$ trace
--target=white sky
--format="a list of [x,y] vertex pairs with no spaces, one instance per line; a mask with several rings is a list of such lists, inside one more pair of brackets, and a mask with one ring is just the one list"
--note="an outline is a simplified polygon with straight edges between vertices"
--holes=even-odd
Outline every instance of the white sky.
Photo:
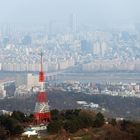
[[77,15],[79,22],[86,23],[97,23],[103,22],[101,23],[108,22],[139,22],[140,20],[140,0],[0,0],[0,22],[47,22],[54,19],[59,20],[66,20],[68,19],[70,14],[73,13]]

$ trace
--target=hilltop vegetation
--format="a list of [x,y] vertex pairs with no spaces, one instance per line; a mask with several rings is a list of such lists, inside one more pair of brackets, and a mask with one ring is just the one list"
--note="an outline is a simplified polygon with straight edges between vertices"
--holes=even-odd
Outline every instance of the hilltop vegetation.
[[8,137],[19,136],[20,136],[21,133],[24,132],[24,129],[27,125],[28,127],[28,124],[33,122],[33,116],[31,115],[28,116],[23,113],[19,111],[15,111],[10,115],[1,115],[0,118],[0,140],[4,140],[8,138]]
[[81,140],[129,140],[139,140],[140,138],[140,123],[138,122],[130,121],[126,120],[116,121],[116,119],[105,119],[103,115],[100,112],[96,113],[92,111],[86,110],[68,110],[64,111],[52,110],[52,122],[49,124],[48,129],[49,134],[48,139],[49,140],[53,139],[58,140],[68,140],[69,137],[72,140],[78,139]]
[[52,116],[52,120],[48,126],[48,132],[53,133],[57,133],[61,131],[61,129],[63,129],[67,131],[68,132],[73,133],[79,130],[84,128],[95,127],[99,127],[103,125],[104,123],[104,117],[100,112],[96,114],[94,112],[88,111],[76,110],[72,110],[60,111],[60,112],[57,110],[52,110],[51,112]]
[[[131,121],[127,120],[122,120],[118,121],[115,119],[110,119],[104,118],[103,114],[99,112],[97,113],[93,111],[87,110],[81,110],[77,109],[65,110],[60,111],[55,109],[51,111],[51,115],[52,119],[48,126],[48,128],[46,132],[44,132],[45,136],[40,139],[43,140],[77,140],[75,139],[82,140],[140,140],[140,122]],[[0,140],[7,140],[8,137],[13,137],[13,140],[15,136],[19,138],[25,127],[26,127],[33,122],[33,115],[31,115],[27,116],[27,115],[23,113],[18,111],[14,111],[11,116],[5,115],[1,115],[0,118]],[[35,140],[38,139],[33,137],[29,138],[25,138],[27,137],[21,139],[25,140],[29,139],[31,140]]]

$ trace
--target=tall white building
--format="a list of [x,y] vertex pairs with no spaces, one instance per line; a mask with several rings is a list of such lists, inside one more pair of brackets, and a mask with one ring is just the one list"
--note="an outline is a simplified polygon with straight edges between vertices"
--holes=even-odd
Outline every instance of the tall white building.
[[77,30],[77,18],[76,14],[71,14],[70,19],[70,28],[73,33],[75,33]]
[[2,69],[2,64],[0,62],[0,72]]
[[40,86],[38,75],[34,75],[30,73],[28,74],[27,75],[27,88],[30,89],[31,89],[35,86]]
[[6,90],[4,90],[4,85],[0,85],[0,99],[2,99],[6,97]]

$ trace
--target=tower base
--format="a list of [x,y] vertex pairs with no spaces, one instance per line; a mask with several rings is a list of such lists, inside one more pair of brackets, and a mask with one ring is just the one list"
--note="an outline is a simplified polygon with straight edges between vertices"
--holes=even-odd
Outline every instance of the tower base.
[[51,118],[50,112],[45,112],[47,113],[35,113],[34,116],[36,125],[37,124],[47,124],[51,121],[50,117]]

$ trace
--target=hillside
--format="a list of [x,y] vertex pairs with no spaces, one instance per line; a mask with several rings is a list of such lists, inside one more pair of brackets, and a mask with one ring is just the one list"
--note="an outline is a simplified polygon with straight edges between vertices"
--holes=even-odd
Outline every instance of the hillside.
[[[47,91],[49,102],[51,109],[57,109],[61,110],[66,109],[70,109],[81,108],[81,106],[77,104],[76,100],[77,101],[85,101],[88,103],[93,102],[100,105],[99,111],[102,111],[101,108],[105,108],[104,114],[110,117],[124,117],[128,119],[135,119],[140,120],[140,99],[138,98],[133,98],[127,97],[129,98],[116,97],[104,95],[89,95],[82,93],[78,93],[59,91],[54,90],[52,91]],[[30,97],[14,98],[1,100],[0,103],[0,109],[3,109],[11,111],[15,110],[19,110],[28,113],[32,113],[34,109],[35,103],[35,99],[36,101],[35,95],[33,95]]]

